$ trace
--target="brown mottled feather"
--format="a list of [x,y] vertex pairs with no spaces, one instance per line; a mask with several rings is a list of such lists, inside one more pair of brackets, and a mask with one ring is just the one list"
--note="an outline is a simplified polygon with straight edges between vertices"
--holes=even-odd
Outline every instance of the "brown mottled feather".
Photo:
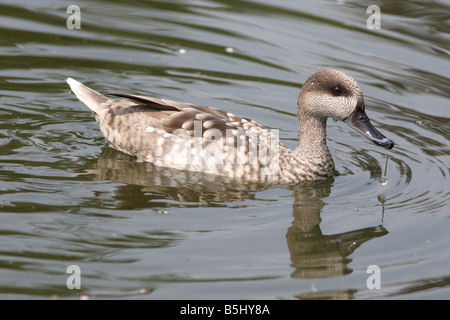
[[[235,125],[231,125],[227,113],[221,110],[202,106],[159,99],[155,98],[125,94],[121,94],[111,93],[111,95],[128,99],[136,104],[126,104],[114,111],[114,115],[122,115],[135,112],[146,113],[146,115],[159,120],[160,125],[166,132],[171,133],[178,129],[183,129],[192,133],[194,129],[194,121],[198,120],[203,122],[202,132],[213,128],[218,130],[225,136],[227,130],[237,129]],[[241,118],[233,116],[237,120]]]
[[[150,162],[158,166],[223,175],[233,178],[272,182],[294,182],[324,179],[333,175],[334,169],[333,160],[326,144],[326,122],[328,117],[345,121],[355,114],[355,110],[364,110],[364,103],[361,91],[355,80],[339,70],[326,69],[317,72],[310,77],[305,82],[299,95],[297,106],[298,119],[300,123],[299,142],[295,150],[290,150],[280,141],[275,133],[252,120],[234,115],[225,111],[209,107],[149,97],[126,94],[111,94],[122,99],[110,99],[72,79],[66,80],[78,98],[92,110],[104,136],[113,147],[125,153],[136,156],[139,160]],[[379,133],[377,144],[392,148],[393,143]]]

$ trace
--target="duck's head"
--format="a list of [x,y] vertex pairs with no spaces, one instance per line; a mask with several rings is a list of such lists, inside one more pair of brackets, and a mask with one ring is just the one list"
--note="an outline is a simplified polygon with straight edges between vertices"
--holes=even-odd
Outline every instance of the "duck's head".
[[343,121],[349,125],[354,129],[376,144],[384,147],[390,150],[395,144],[379,132],[371,123],[365,112],[365,106],[362,92],[358,84],[352,77],[341,71],[333,69],[324,69],[315,73],[308,78],[303,85],[298,100],[298,115],[300,123],[304,117],[314,117],[323,120],[330,118],[337,120]]

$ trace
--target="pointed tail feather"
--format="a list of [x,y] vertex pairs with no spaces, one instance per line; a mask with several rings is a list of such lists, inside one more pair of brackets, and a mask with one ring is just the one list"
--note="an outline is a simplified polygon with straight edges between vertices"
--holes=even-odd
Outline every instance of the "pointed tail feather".
[[68,83],[72,90],[78,98],[80,100],[94,112],[98,114],[101,108],[100,105],[108,100],[108,98],[101,94],[91,89],[79,82],[71,78],[67,78],[66,81]]

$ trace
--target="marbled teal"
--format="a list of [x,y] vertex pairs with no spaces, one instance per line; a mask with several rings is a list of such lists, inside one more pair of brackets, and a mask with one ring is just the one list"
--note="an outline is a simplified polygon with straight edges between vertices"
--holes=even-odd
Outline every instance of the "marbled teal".
[[298,146],[293,150],[289,149],[278,139],[277,132],[266,128],[255,121],[221,110],[204,106],[149,97],[126,94],[109,94],[120,99],[111,99],[70,78],[66,79],[75,95],[91,109],[102,132],[111,146],[123,152],[137,157],[138,161],[151,162],[158,166],[222,175],[238,179],[280,183],[291,183],[324,179],[334,175],[334,163],[326,141],[326,124],[328,118],[344,121],[374,143],[389,149],[395,144],[374,128],[365,112],[365,106],[362,92],[356,81],[346,73],[333,69],[323,69],[310,76],[303,85],[297,101],[297,113],[300,126]]

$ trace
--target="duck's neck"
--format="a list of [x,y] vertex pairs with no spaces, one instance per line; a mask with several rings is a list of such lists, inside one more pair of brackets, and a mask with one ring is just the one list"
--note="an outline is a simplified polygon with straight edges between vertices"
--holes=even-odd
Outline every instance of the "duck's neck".
[[329,153],[326,142],[326,119],[320,119],[315,117],[301,116],[299,118],[300,125],[299,138],[299,142],[293,153],[304,158],[307,157],[317,157],[325,155],[329,156]]
[[299,117],[300,125],[299,138],[299,142],[295,150],[292,151],[289,156],[282,158],[281,165],[281,174],[284,179],[294,181],[296,178],[298,181],[309,180],[316,180],[320,178],[324,178],[331,177],[334,172],[334,163],[326,144],[326,119],[321,120],[316,118],[304,117]]

